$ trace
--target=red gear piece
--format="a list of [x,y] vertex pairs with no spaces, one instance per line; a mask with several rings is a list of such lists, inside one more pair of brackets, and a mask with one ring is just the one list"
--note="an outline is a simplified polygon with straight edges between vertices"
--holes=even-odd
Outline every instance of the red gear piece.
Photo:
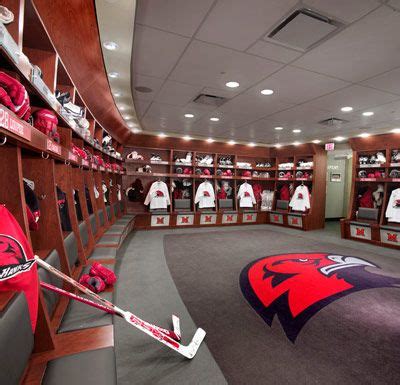
[[226,191],[222,188],[221,188],[217,194],[217,198],[220,199],[226,199],[227,197]]
[[211,174],[210,170],[206,169],[203,170],[203,175],[207,175],[207,176],[211,175]]
[[103,265],[99,263],[95,262],[92,266],[89,273],[92,276],[98,276],[108,285],[113,285],[117,280],[117,278],[114,272]]
[[40,109],[33,113],[34,122],[33,124],[35,128],[36,128],[48,136],[53,137],[57,130],[58,119],[54,112],[47,109]]
[[242,175],[244,177],[251,177],[251,171],[249,171],[247,170],[243,172]]
[[0,87],[0,103],[9,109],[13,112],[15,112],[15,107],[6,91],[3,87]]
[[190,168],[184,168],[183,173],[183,174],[190,175],[192,172]]
[[253,190],[254,196],[257,202],[261,201],[262,186],[258,183],[257,183],[253,185]]
[[368,188],[364,193],[359,200],[359,207],[370,208],[374,208],[373,199],[373,193],[371,188]]
[[280,190],[280,199],[283,200],[289,201],[290,199],[290,193],[289,188],[287,184],[284,184]]
[[27,204],[26,206],[26,210],[29,227],[30,230],[33,231],[37,231],[39,228],[38,222],[37,222],[35,217]]
[[99,293],[105,290],[106,286],[106,285],[102,278],[98,276],[92,276],[88,274],[84,274],[79,280],[79,283],[96,293]]

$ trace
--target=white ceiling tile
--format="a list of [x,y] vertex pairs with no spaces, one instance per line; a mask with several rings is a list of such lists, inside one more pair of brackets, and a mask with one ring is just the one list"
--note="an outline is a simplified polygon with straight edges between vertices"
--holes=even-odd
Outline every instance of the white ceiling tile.
[[243,50],[247,48],[277,23],[297,2],[297,0],[249,0],[245,1],[241,0],[219,0],[206,19],[196,36],[198,39],[218,44],[239,50]]
[[389,0],[388,2],[388,6],[389,5],[393,7],[398,10],[400,10],[400,0]]
[[133,74],[133,81],[134,87],[145,87],[150,88],[153,92],[139,92],[133,89],[133,94],[135,99],[148,100],[153,100],[155,96],[158,92],[163,84],[164,80],[158,78],[146,76],[138,74]]
[[380,5],[380,2],[376,0],[334,0],[336,1],[328,0],[305,0],[305,5],[313,8],[326,16],[330,16],[346,22],[350,23],[358,19],[374,9]]
[[398,67],[400,60],[400,52],[398,40],[400,33],[400,13],[394,11],[383,6],[350,26],[327,41],[295,61],[293,64],[300,67],[354,82],[360,81],[377,75],[385,71]]
[[135,98],[135,103],[134,101],[136,111],[139,117],[141,118],[149,106],[151,102],[152,101],[146,100],[144,100]]
[[190,39],[169,33],[160,31],[149,27],[137,25],[135,29],[134,44],[133,69],[136,73],[161,78],[165,78],[172,69],[188,43]]
[[[284,100],[290,103],[297,104],[317,97],[334,91],[349,85],[349,83],[344,81],[298,68],[287,66],[253,87],[247,92],[261,99],[266,101],[270,99],[277,98]],[[270,89],[274,90],[274,94],[270,96],[266,96],[259,94],[262,89]]]
[[[359,110],[370,108],[384,104],[400,98],[394,95],[370,88],[357,85],[352,86],[348,87],[319,98],[310,102],[314,107],[331,111],[334,114],[345,119],[349,118]],[[351,106],[355,110],[351,113],[344,113],[340,111],[340,108],[346,106]]]
[[163,0],[140,0],[138,3],[136,21],[140,24],[162,29],[171,32],[191,37],[198,27],[208,11],[213,2],[213,0]]
[[181,106],[183,106],[190,102],[198,95],[202,88],[201,86],[195,86],[183,83],[176,82],[167,80],[157,95],[155,99],[158,102],[162,103],[166,103]]
[[226,89],[225,83],[229,81],[236,81],[240,83],[239,91],[257,82],[280,68],[281,64],[251,55],[197,41],[193,41],[190,45],[174,70],[170,76],[170,79],[190,84],[198,84],[207,87]]
[[284,63],[288,63],[300,56],[301,56],[302,52],[301,52],[281,46],[277,44],[270,43],[265,41],[259,40],[249,49],[246,52],[263,57],[269,59],[278,61]]
[[378,76],[365,81],[362,84],[376,88],[385,91],[391,92],[400,95],[400,68],[390,71]]

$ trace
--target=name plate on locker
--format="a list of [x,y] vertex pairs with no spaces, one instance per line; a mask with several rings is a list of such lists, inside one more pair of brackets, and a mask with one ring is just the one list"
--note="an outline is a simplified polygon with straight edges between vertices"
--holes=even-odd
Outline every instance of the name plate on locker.
[[171,215],[163,214],[153,214],[151,217],[151,225],[152,227],[169,226],[170,216]]
[[297,227],[302,228],[302,217],[300,216],[288,215],[288,222],[289,226]]
[[58,144],[52,141],[51,139],[47,138],[46,141],[46,147],[47,151],[49,151],[59,155],[61,155],[61,146]]
[[257,218],[257,213],[248,213],[244,212],[242,215],[242,222],[245,223],[252,223],[256,222]]
[[362,239],[371,240],[371,228],[368,226],[364,226],[356,224],[350,224],[350,235],[353,237]]
[[4,107],[0,106],[0,127],[1,127],[8,131],[29,141],[31,141],[31,125],[21,123],[21,121],[8,112]]
[[222,224],[228,224],[237,223],[238,218],[238,214],[236,213],[223,213],[222,218]]
[[217,215],[214,213],[207,214],[203,213],[205,214],[201,214],[200,219],[200,224],[203,225],[209,225],[216,224],[216,221]]
[[69,160],[77,163],[78,161],[78,156],[69,151],[68,156],[68,158]]
[[382,243],[383,243],[400,246],[400,228],[397,230],[385,229],[381,228],[380,231],[380,238]]
[[178,226],[186,226],[193,225],[194,221],[194,214],[179,214],[177,215],[176,224]]
[[273,223],[279,224],[283,224],[283,215],[278,213],[270,213],[270,222]]
[[85,159],[82,159],[81,163],[82,161],[82,166],[87,167],[89,167],[89,161]]
[[97,164],[93,163],[92,164],[92,169],[97,170],[98,168]]
[[19,62],[19,57],[21,54],[21,52],[17,44],[11,36],[8,31],[6,27],[1,23],[0,24],[0,44],[4,49],[10,56],[15,63],[18,64]]

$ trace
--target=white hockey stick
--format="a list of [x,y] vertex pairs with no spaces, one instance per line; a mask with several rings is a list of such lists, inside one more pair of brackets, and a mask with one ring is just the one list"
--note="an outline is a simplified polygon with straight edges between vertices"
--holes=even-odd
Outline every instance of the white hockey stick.
[[101,297],[70,277],[61,272],[35,255],[35,259],[38,264],[45,269],[50,272],[69,283],[76,288],[102,304],[109,309],[113,311],[113,313],[122,317],[129,323],[150,336],[189,359],[193,358],[197,352],[198,349],[206,334],[205,330],[198,328],[192,340],[189,345],[183,345],[177,340],[180,340],[180,325],[179,318],[173,315],[172,317],[174,329],[174,331],[170,331],[147,322],[141,319],[132,313],[124,310],[118,307],[109,301]]

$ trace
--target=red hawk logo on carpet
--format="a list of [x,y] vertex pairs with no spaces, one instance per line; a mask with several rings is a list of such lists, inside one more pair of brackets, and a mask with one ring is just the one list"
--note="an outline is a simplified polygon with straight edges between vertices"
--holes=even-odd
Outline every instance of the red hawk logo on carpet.
[[324,253],[300,253],[298,254],[287,254],[265,257],[252,262],[243,269],[240,276],[240,284],[243,295],[251,305],[270,327],[276,313],[289,340],[294,343],[304,324],[320,310],[335,300],[357,291],[373,288],[384,287],[392,287],[400,284],[400,279],[372,273],[365,268],[379,268],[378,266],[359,257],[332,255]]

